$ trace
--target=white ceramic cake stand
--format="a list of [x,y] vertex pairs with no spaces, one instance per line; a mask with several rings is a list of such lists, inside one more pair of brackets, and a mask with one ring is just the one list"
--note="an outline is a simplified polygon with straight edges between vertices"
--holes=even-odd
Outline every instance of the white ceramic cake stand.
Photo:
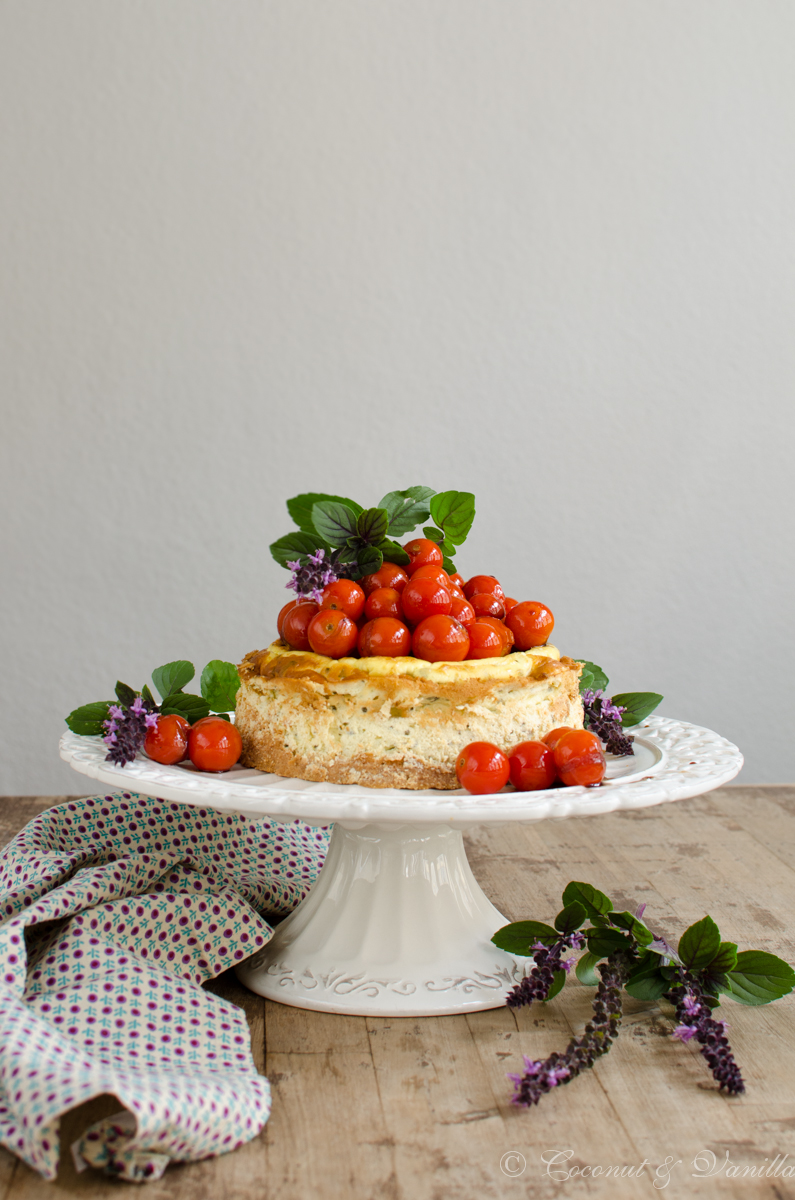
[[[558,819],[641,807],[696,796],[728,782],[739,772],[743,759],[735,746],[706,728],[654,716],[635,729],[635,756],[609,760],[606,781],[600,788],[557,788],[529,794],[507,789],[500,793],[475,797],[463,791],[377,789],[303,782],[238,767],[223,775],[206,774],[184,767],[160,766],[141,756],[122,769],[104,761],[106,748],[100,739],[64,734],[60,754],[76,770],[104,784],[164,799],[259,817],[334,827],[325,864],[308,897],[277,927],[271,942],[236,969],[241,982],[259,994],[298,1007],[355,1015],[406,1016],[453,1014],[502,1006],[507,990],[524,975],[532,961],[503,952],[489,940],[507,920],[483,894],[468,865],[461,830],[474,825]],[[534,910],[530,885],[526,909]]]

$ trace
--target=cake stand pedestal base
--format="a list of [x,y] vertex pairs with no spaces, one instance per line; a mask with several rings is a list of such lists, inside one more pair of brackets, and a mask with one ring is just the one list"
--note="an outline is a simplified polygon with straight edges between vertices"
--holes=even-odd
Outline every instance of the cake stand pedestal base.
[[510,956],[491,943],[491,937],[507,920],[482,893],[467,862],[461,831],[441,825],[336,824],[333,829],[326,861],[312,891],[275,932],[269,943],[235,970],[243,985],[268,998],[303,1008],[353,1015],[389,1017],[454,1014],[503,1006],[507,992],[532,967],[532,959]]

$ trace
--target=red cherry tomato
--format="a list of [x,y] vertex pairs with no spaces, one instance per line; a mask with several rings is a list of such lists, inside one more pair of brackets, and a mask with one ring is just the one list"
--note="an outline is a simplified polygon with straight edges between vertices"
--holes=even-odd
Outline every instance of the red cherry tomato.
[[319,606],[313,601],[304,600],[288,611],[282,621],[282,638],[295,650],[307,651],[311,649],[307,634],[309,624],[313,617],[319,610]]
[[463,661],[467,656],[469,648],[469,637],[465,627],[450,615],[432,615],[421,621],[414,630],[412,641],[412,652],[415,657],[431,662],[452,662]]
[[463,591],[464,586],[465,582],[462,576],[457,572],[453,572],[455,573],[451,573],[449,577],[451,582],[457,586]]
[[465,584],[463,589],[467,599],[471,600],[474,595],[479,594],[492,594],[497,596],[500,600],[504,600],[504,592],[500,583],[495,577],[488,575],[478,575],[473,577]]
[[358,647],[361,657],[382,656],[390,657],[409,656],[411,647],[411,635],[407,627],[403,622],[392,617],[376,617],[365,624],[359,632],[358,639]]
[[506,623],[513,632],[517,649],[522,651],[545,644],[551,635],[554,625],[554,616],[545,605],[535,601],[525,601],[514,606],[506,616]]
[[156,727],[148,728],[144,744],[144,750],[148,757],[157,763],[170,765],[180,762],[186,757],[190,725],[186,719],[176,714],[158,715]]
[[543,741],[548,747],[554,751],[555,747],[560,739],[567,733],[572,731],[573,727],[563,726],[565,727],[558,727],[552,730],[544,737]]
[[572,730],[560,739],[555,746],[553,754],[558,776],[566,786],[587,786],[601,782],[606,770],[606,760],[600,739],[596,734],[586,730]]
[[457,596],[453,595],[452,600],[451,615],[463,625],[467,626],[475,620],[475,614],[474,610],[469,602],[461,596]]
[[408,580],[408,575],[405,569],[394,563],[384,562],[382,566],[377,572],[364,576],[359,582],[366,595],[375,590],[382,587],[392,588],[400,593]]
[[300,600],[296,598],[285,604],[278,614],[277,623],[277,630],[279,638],[284,638],[283,625],[284,619],[288,613],[300,603]]
[[495,657],[502,657],[505,653],[505,643],[497,630],[489,623],[475,619],[466,627],[470,640],[469,659],[479,659]]
[[367,620],[382,616],[387,616],[402,620],[403,612],[400,592],[391,588],[380,588],[371,592],[366,600],[364,612]]
[[242,741],[240,733],[234,725],[218,716],[209,716],[198,721],[191,727],[188,737],[188,751],[191,761],[198,770],[209,772],[221,772],[230,769],[238,760],[242,751]]
[[514,748],[508,756],[511,782],[517,790],[524,791],[542,790],[551,787],[556,778],[556,768],[552,750],[543,742],[527,741]]
[[452,599],[447,589],[433,579],[420,579],[416,581],[412,578],[404,589],[401,597],[405,619],[413,623],[418,623],[431,615],[449,615],[452,608]]
[[365,593],[358,583],[347,579],[340,579],[326,585],[322,594],[320,604],[320,609],[340,610],[353,621],[357,621],[363,614],[365,605]]
[[452,591],[449,577],[446,571],[440,566],[433,564],[428,564],[417,568],[412,572],[411,579],[412,583],[421,578],[427,578],[435,580],[449,591]]
[[491,626],[502,640],[503,644],[503,648],[502,652],[503,656],[509,654],[513,648],[514,644],[514,637],[511,631],[503,621],[491,616],[480,616],[476,618],[478,621]]
[[508,780],[510,771],[508,757],[496,746],[486,742],[472,742],[459,753],[456,763],[456,774],[461,785],[473,794],[483,794],[499,792]]
[[506,613],[510,612],[512,608],[516,607],[518,601],[512,597],[505,597],[504,601],[503,601]]
[[488,616],[500,619],[504,618],[505,614],[505,609],[502,600],[492,593],[474,593],[469,601],[473,608],[477,617]]
[[355,622],[340,609],[321,609],[312,618],[308,626],[307,635],[310,646],[314,652],[336,659],[341,658],[351,653],[357,644],[359,630]]
[[411,561],[405,569],[410,577],[416,569],[425,565],[443,565],[443,555],[439,546],[431,540],[423,538],[417,538],[405,544],[403,548],[409,555]]

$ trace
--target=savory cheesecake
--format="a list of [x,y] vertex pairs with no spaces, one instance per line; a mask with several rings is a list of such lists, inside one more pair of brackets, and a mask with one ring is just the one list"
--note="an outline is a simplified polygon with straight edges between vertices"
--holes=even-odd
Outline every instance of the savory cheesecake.
[[408,789],[458,789],[455,764],[459,752],[472,741],[488,741],[508,750],[522,741],[541,739],[559,725],[583,728],[583,710],[578,689],[581,666],[550,644],[496,658],[434,663],[412,657],[331,658],[276,641],[268,648],[248,654],[238,668],[241,680],[236,707],[236,723],[243,740],[242,765],[281,775],[319,782]]

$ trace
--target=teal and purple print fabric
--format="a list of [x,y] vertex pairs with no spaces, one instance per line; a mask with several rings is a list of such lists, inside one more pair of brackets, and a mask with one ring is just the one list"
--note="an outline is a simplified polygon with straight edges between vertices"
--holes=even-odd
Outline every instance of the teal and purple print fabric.
[[59,1118],[64,1112],[90,1098],[111,1092],[125,1111],[87,1130],[75,1148],[76,1161],[138,1183],[159,1177],[170,1160],[189,1161],[224,1153],[257,1136],[270,1112],[270,1085],[254,1068],[246,1019],[240,1010],[203,989],[200,985],[255,952],[272,934],[268,918],[285,916],[303,898],[323,863],[329,832],[294,823],[285,825],[124,793],[69,802],[40,814],[17,835],[0,856],[0,1142],[48,1179],[56,1176],[59,1157]]

